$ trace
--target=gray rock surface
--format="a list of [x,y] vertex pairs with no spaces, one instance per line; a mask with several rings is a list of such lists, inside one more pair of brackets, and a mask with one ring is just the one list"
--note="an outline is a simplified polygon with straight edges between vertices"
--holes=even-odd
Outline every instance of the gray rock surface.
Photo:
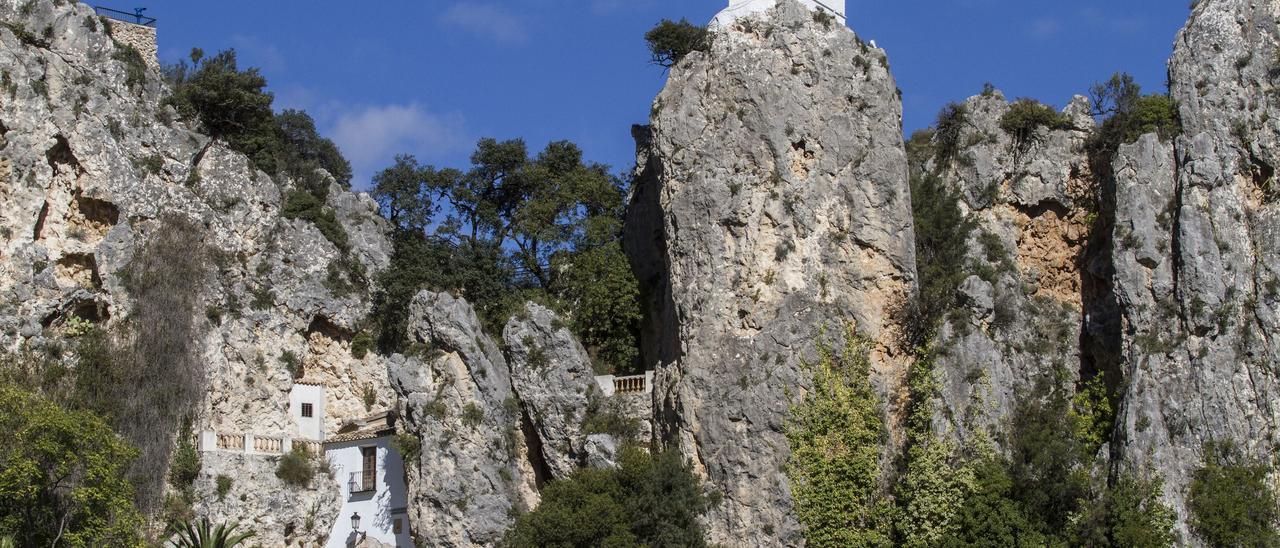
[[1092,177],[1083,146],[1094,124],[1086,97],[1074,96],[1062,113],[1073,127],[1066,129],[1039,128],[1025,146],[1019,146],[1001,127],[1001,120],[1012,106],[998,90],[962,101],[963,114],[955,158],[947,165],[929,164],[961,196],[961,209],[975,225],[967,246],[965,271],[975,273],[961,284],[959,310],[949,315],[936,338],[935,376],[939,400],[933,428],[938,435],[965,439],[976,430],[1000,440],[1008,417],[1039,381],[1062,367],[1069,379],[1078,373],[1081,361],[1098,359],[1096,348],[1082,342],[1082,327],[1090,312],[1098,316],[1094,333],[1085,332],[1085,340],[1105,339],[1108,311],[1100,310],[1088,289],[1095,276],[1088,271],[1090,230],[1096,216],[1098,188]]
[[513,393],[510,372],[499,348],[483,331],[471,305],[446,293],[421,292],[411,304],[409,330],[412,341],[423,346],[423,356],[391,358],[390,369],[406,434],[415,437],[421,446],[417,461],[406,465],[409,484],[409,513],[419,543],[430,546],[484,546],[496,544],[508,527],[515,512],[529,510],[538,504],[537,485],[545,479],[532,463],[539,457],[531,454],[526,439],[533,439],[531,428],[522,428],[520,404]]
[[508,321],[503,334],[510,363],[512,385],[525,413],[532,425],[540,442],[541,456],[553,478],[564,479],[587,460],[586,437],[583,427],[591,398],[601,396],[594,380],[590,357],[561,320],[551,311],[535,303],[527,303],[522,311]]
[[[201,511],[215,523],[238,523],[241,531],[256,532],[251,542],[265,546],[308,545],[325,542],[341,505],[339,484],[328,476],[326,470],[320,469],[309,487],[300,488],[287,485],[276,476],[278,457],[224,453],[206,453],[203,457],[203,473],[194,486],[195,498],[205,501]],[[232,481],[226,493],[218,494],[218,477],[226,477]]]
[[1165,495],[1180,514],[1179,528],[1187,540],[1186,486],[1203,459],[1202,446],[1209,441],[1232,441],[1249,453],[1268,459],[1276,453],[1280,411],[1274,404],[1280,385],[1275,366],[1280,350],[1273,340],[1280,308],[1280,214],[1273,189],[1280,134],[1280,109],[1272,93],[1278,37],[1276,2],[1239,0],[1206,0],[1198,3],[1176,43],[1170,67],[1171,93],[1180,105],[1183,133],[1172,143],[1162,143],[1152,134],[1122,149],[1116,160],[1117,242],[1115,261],[1115,287],[1125,315],[1124,347],[1127,382],[1117,427],[1116,451],[1121,465],[1160,474],[1165,480]]
[[[137,251],[161,229],[164,216],[184,218],[198,226],[211,263],[206,279],[190,280],[201,296],[195,311],[198,337],[190,343],[208,380],[207,397],[195,405],[195,429],[274,437],[291,436],[298,430],[285,405],[294,378],[280,359],[286,350],[297,355],[305,374],[328,385],[329,426],[394,405],[384,362],[374,355],[358,361],[350,356],[350,341],[371,309],[368,289],[362,281],[343,291],[330,286],[330,273],[342,254],[309,223],[281,218],[282,195],[293,183],[254,170],[245,157],[190,129],[161,101],[168,92],[154,68],[147,68],[141,81],[129,83],[127,67],[112,55],[120,48],[87,5],[70,2],[33,2],[0,0],[0,21],[27,31],[22,38],[8,26],[0,27],[0,216],[0,346],[6,350],[59,343],[72,316],[113,327],[135,304],[120,277]],[[198,497],[196,514],[262,526],[256,539],[265,545],[284,545],[283,524],[304,525],[313,500],[330,501],[334,492],[288,489],[275,478],[273,465],[231,455],[209,454],[196,487],[204,494],[218,473],[237,478],[238,493],[262,492],[243,501]],[[391,247],[372,200],[334,188],[328,203],[359,248],[352,258],[371,273],[385,266]],[[315,529],[327,534],[332,513],[327,506],[316,513]],[[372,409],[362,401],[366,387],[378,394]]]
[[[798,364],[810,356],[824,325],[838,333],[842,319],[852,321],[867,335],[887,340],[888,308],[913,290],[915,269],[906,159],[901,136],[901,107],[885,55],[842,26],[817,23],[809,10],[789,0],[760,18],[745,19],[715,33],[711,51],[692,54],[671,70],[669,81],[653,105],[650,132],[640,131],[640,168],[625,245],[638,268],[653,317],[661,320],[646,332],[645,357],[660,360],[654,395],[657,436],[682,451],[724,499],[706,518],[711,541],[731,545],[800,543],[799,527],[791,511],[790,490],[782,467],[790,453],[782,430],[790,401],[808,384]],[[877,381],[887,392],[904,369],[901,358],[880,352],[874,357]]]

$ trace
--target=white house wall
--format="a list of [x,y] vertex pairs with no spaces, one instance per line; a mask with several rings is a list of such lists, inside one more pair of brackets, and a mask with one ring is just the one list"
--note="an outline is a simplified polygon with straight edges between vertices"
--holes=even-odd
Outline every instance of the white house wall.
[[[778,0],[731,0],[728,6],[717,15],[709,25],[713,28],[723,28],[737,19],[764,12],[777,5]],[[836,16],[841,23],[845,23],[846,11],[846,0],[798,0],[803,5],[814,10],[822,9]]]
[[[408,517],[404,510],[407,504],[407,494],[402,457],[390,445],[391,438],[384,437],[326,445],[325,453],[335,473],[334,479],[340,484],[342,506],[328,539],[327,548],[346,548],[355,538],[351,526],[351,515],[358,512],[361,517],[360,529],[370,539],[394,546],[412,548],[413,544],[409,529]],[[349,486],[350,473],[362,471],[361,447],[376,446],[377,471],[375,475],[376,489],[373,493],[357,493],[353,498]],[[401,535],[393,534],[395,519],[401,520]]]
[[[289,410],[290,416],[297,429],[296,431],[299,438],[318,441],[322,441],[324,433],[325,399],[324,387],[316,385],[300,384],[294,384],[290,394]],[[313,407],[313,415],[310,419],[302,417],[301,408],[301,403],[311,403]]]

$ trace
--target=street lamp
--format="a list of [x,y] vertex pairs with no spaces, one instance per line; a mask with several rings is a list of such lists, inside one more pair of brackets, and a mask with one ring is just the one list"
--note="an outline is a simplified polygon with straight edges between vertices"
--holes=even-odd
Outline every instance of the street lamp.
[[358,542],[365,537],[365,533],[359,531],[361,518],[357,511],[351,517],[351,525],[352,529],[356,536],[356,542]]

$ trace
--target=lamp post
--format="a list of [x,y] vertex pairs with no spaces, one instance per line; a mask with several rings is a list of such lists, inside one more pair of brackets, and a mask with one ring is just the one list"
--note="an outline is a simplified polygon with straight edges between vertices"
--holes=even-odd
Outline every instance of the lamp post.
[[360,525],[361,517],[357,512],[352,514],[351,519],[351,525],[352,529],[355,534],[355,543],[359,543],[365,537],[365,533],[360,532]]

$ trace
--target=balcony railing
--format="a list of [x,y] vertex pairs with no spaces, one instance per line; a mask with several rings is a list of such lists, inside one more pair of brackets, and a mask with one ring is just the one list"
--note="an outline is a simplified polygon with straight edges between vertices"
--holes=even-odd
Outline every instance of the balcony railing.
[[157,19],[143,15],[144,9],[136,9],[133,13],[116,10],[95,5],[94,10],[97,15],[104,16],[117,20],[144,26],[155,26]]
[[633,393],[646,391],[646,375],[637,375],[639,376],[619,377],[615,377],[614,380],[615,393]]
[[374,470],[365,470],[360,472],[351,472],[349,482],[349,493],[354,494],[376,491],[376,483]]

